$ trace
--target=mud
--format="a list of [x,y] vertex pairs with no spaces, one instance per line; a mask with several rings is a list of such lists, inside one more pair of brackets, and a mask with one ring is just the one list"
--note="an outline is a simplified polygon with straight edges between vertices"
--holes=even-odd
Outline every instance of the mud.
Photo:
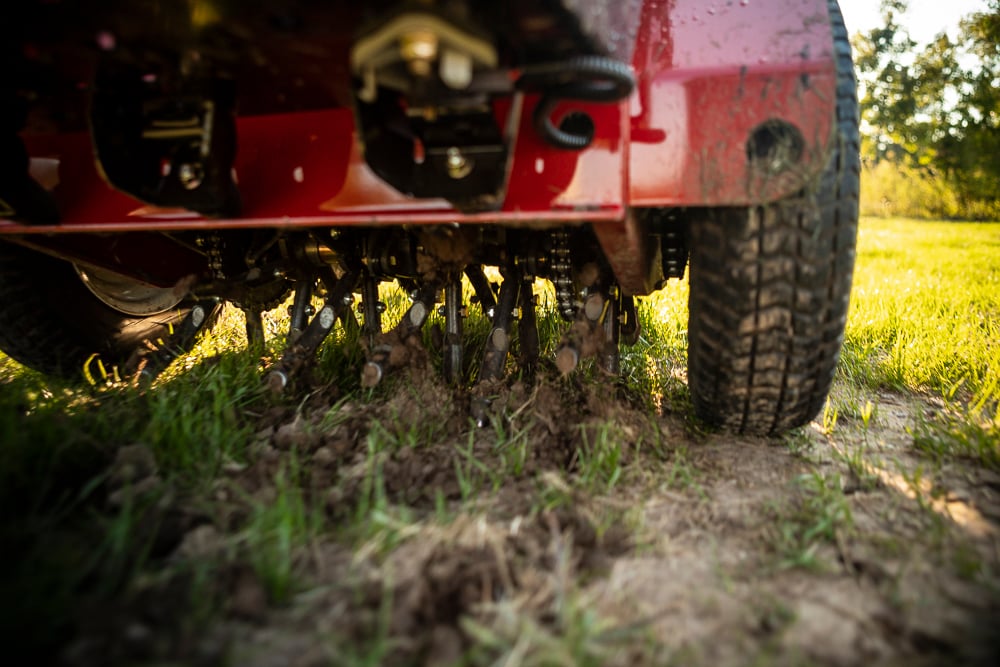
[[[297,405],[276,407],[254,418],[256,433],[247,463],[223,466],[208,498],[159,492],[149,521],[157,526],[152,572],[136,578],[110,607],[82,607],[76,639],[61,653],[63,665],[175,661],[186,664],[291,665],[384,664],[399,665],[530,664],[561,664],[794,665],[994,664],[998,655],[1000,476],[965,460],[934,467],[915,453],[907,429],[918,411],[935,409],[920,399],[886,394],[873,397],[880,411],[868,426],[846,419],[829,435],[817,423],[781,440],[703,433],[678,410],[654,415],[636,395],[609,379],[561,378],[555,368],[543,369],[537,381],[498,386],[491,402],[496,421],[481,430],[469,425],[469,395],[444,386],[420,359],[370,401],[318,387]],[[247,528],[258,509],[275,505],[291,483],[322,528],[298,542],[290,555],[294,585],[278,600],[261,573]],[[110,474],[138,494],[144,478],[163,489],[147,451],[122,449]],[[611,446],[619,455],[604,468],[593,460]],[[809,480],[825,483],[824,506]]]

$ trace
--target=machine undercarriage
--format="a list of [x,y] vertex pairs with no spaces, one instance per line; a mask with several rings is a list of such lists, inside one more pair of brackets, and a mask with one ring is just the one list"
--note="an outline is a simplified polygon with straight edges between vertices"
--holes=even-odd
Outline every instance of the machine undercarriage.
[[[564,375],[592,356],[607,373],[618,373],[618,347],[638,338],[636,299],[691,271],[690,382],[696,409],[709,421],[748,431],[778,432],[811,417],[828,390],[846,314],[857,212],[857,113],[849,50],[836,2],[772,0],[707,9],[694,0],[520,0],[503,4],[461,0],[381,0],[366,3],[260,0],[116,0],[96,9],[81,1],[7,3],[0,18],[17,29],[0,62],[0,311],[0,348],[44,372],[74,376],[95,353],[127,373],[151,379],[211,324],[218,303],[233,302],[246,313],[249,344],[262,341],[261,313],[292,297],[286,352],[267,372],[267,384],[281,392],[310,361],[338,321],[360,329],[367,353],[361,383],[372,387],[397,366],[434,311],[443,314],[442,367],[449,382],[463,383],[466,358],[480,358],[472,416],[484,423],[490,386],[503,380],[513,335],[519,337],[517,364],[530,372],[540,349],[532,284],[548,280],[564,326],[553,362]],[[466,350],[462,319],[470,306],[482,309],[492,326],[483,349]],[[385,281],[397,281],[413,300],[399,321],[386,321],[378,295]],[[476,303],[463,303],[463,284],[470,287]]]

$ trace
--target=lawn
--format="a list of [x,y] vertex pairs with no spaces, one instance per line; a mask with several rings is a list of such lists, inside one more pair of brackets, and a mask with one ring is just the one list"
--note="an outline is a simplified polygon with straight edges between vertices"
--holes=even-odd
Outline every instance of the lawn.
[[[1000,225],[865,219],[861,223],[853,298],[840,371],[826,408],[811,425],[778,439],[744,438],[709,431],[692,417],[685,384],[686,282],[674,282],[641,303],[642,339],[623,353],[623,381],[610,380],[586,363],[568,380],[544,364],[535,381],[513,377],[494,402],[497,418],[483,430],[468,423],[468,396],[439,382],[434,355],[374,389],[360,388],[357,334],[338,328],[303,387],[277,398],[264,389],[261,356],[243,349],[241,315],[230,310],[213,334],[145,391],[103,380],[81,387],[49,382],[0,355],[0,547],[10,558],[0,581],[0,621],[11,656],[23,650],[43,664],[58,656],[65,664],[542,665],[629,665],[856,664],[915,659],[920,664],[987,662],[998,653],[995,630],[1000,601],[1000,559],[995,548],[1000,517]],[[276,311],[266,324],[276,354],[282,317]],[[387,292],[388,318],[402,310],[404,297]],[[469,336],[485,337],[485,320],[469,316]],[[561,326],[552,315],[539,323],[542,332]]]

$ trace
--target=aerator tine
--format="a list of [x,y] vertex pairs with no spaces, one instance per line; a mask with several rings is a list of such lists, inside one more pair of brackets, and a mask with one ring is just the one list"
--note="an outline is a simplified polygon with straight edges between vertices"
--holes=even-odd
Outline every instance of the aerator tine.
[[315,355],[316,351],[332,330],[336,321],[353,301],[351,294],[358,281],[359,271],[350,271],[333,284],[322,307],[302,333],[285,352],[280,360],[268,373],[266,382],[272,391],[279,393],[283,391],[297,371]]
[[207,298],[195,302],[179,325],[174,328],[172,333],[152,349],[137,349],[125,366],[126,374],[134,377],[136,383],[142,387],[148,387],[166,368],[172,361],[191,348],[199,333],[211,324],[221,307],[221,301],[216,298]]
[[406,348],[413,336],[418,335],[436,301],[438,286],[434,284],[428,284],[413,293],[413,302],[402,318],[392,330],[378,336],[362,372],[361,385],[367,388],[373,387],[380,383],[389,371],[406,363],[410,356]]

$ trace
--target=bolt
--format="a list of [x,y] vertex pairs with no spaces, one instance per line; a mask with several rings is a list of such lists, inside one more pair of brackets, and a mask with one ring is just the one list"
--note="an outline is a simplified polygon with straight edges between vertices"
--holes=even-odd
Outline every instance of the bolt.
[[307,316],[311,316],[315,314],[315,308],[311,305],[307,305],[303,313]]
[[472,170],[473,163],[465,157],[457,147],[450,147],[447,151],[446,163],[448,174],[452,179],[458,180],[467,176]]
[[178,173],[178,178],[183,187],[188,190],[193,190],[199,187],[203,183],[204,173],[201,165],[197,163],[185,163],[180,166]]
[[353,304],[354,300],[354,298],[352,294],[347,294],[343,297],[342,301],[344,305],[349,307]]
[[376,302],[376,312],[380,313],[384,313],[386,310],[386,304],[383,302],[380,301]]

